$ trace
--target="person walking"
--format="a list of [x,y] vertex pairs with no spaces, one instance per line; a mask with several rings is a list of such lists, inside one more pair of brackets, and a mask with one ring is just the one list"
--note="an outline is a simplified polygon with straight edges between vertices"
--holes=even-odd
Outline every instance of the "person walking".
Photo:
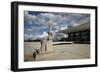
[[35,61],[36,59],[36,51],[33,51],[33,57]]

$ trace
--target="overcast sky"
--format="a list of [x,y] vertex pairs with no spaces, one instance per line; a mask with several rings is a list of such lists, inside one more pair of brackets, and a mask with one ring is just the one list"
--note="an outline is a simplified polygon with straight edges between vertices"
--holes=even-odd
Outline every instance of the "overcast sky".
[[72,27],[76,26],[80,24],[81,21],[81,23],[88,22],[90,19],[90,14],[86,14],[74,13],[61,13],[55,12],[57,13],[53,12],[44,12],[30,11],[24,11],[24,38],[27,39],[33,37],[42,37],[47,36],[48,28],[48,24],[51,24],[52,26],[52,31],[55,32],[62,30],[67,29],[70,27]]

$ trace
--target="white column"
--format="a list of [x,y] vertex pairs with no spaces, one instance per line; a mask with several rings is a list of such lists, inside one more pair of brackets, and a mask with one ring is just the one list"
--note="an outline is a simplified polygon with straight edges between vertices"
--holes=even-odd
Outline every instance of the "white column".
[[48,36],[47,47],[47,51],[49,52],[53,51],[53,47],[52,38],[52,34],[51,36],[52,32],[52,24],[49,24],[49,30],[48,34],[49,32]]

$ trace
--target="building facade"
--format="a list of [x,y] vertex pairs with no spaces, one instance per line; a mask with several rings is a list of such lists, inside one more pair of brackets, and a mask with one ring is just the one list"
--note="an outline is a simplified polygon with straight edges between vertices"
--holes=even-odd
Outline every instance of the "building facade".
[[68,36],[67,40],[70,41],[74,41],[76,43],[90,43],[90,30],[82,30],[84,31],[80,31],[69,33],[68,32]]
[[66,41],[73,41],[75,43],[88,43],[89,45],[90,41],[90,23],[89,22],[87,23],[81,24],[77,26],[71,28],[61,31],[62,32],[68,34],[68,38],[66,38]]

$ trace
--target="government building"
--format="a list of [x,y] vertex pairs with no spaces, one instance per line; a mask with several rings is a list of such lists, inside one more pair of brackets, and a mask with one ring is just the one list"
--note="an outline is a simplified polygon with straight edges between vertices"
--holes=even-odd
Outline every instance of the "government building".
[[84,43],[89,44],[90,42],[90,22],[85,22],[84,24],[80,24],[76,26],[69,28],[65,30],[60,31],[60,32],[68,34],[68,38],[66,38],[66,41],[73,41],[75,43]]

